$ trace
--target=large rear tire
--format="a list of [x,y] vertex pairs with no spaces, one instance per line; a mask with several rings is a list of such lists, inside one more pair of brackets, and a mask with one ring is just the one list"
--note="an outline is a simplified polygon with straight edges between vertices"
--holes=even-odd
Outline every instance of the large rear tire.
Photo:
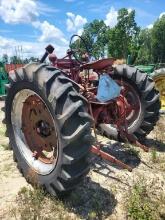
[[[125,93],[124,95],[128,103],[133,106],[132,111],[127,117],[128,125],[128,131],[130,134],[134,134],[135,137],[141,140],[148,134],[152,131],[155,125],[159,118],[160,103],[159,98],[159,92],[155,88],[155,84],[151,78],[147,74],[142,72],[135,68],[125,65],[119,65],[114,68],[114,71],[112,77],[121,85],[121,78],[125,89]],[[116,129],[113,125],[107,124],[99,124],[102,133],[109,137],[113,138],[117,140],[118,138],[118,133]]]
[[161,113],[165,113],[165,68],[161,68],[156,70],[152,73],[152,77],[155,83],[155,86],[158,91],[159,91],[160,95],[161,107],[160,111]]
[[51,194],[55,196],[61,196],[73,190],[76,186],[89,171],[89,164],[88,159],[92,138],[90,128],[91,118],[86,111],[87,100],[78,94],[78,85],[68,78],[58,69],[42,64],[33,63],[25,66],[25,67],[17,70],[9,76],[10,83],[7,87],[8,89],[5,104],[5,113],[7,132],[14,155],[16,161],[21,172],[26,179],[32,183],[43,187]]

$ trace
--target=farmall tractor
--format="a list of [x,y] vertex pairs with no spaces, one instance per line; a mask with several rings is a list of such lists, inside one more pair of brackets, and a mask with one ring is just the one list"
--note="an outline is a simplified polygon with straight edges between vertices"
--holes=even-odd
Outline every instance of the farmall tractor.
[[[130,167],[102,150],[102,145],[95,141],[91,133],[92,128],[96,134],[96,129],[108,137],[123,141],[127,141],[140,147],[146,151],[149,149],[141,143],[145,137],[154,127],[159,117],[160,102],[159,101],[159,93],[155,90],[153,81],[147,74],[143,73],[135,68],[125,65],[115,65],[115,59],[111,58],[103,59],[90,62],[87,49],[82,51],[81,48],[76,49],[71,46],[64,58],[58,59],[53,53],[54,48],[49,44],[44,55],[39,63],[32,63],[16,70],[9,76],[10,84],[6,84],[7,94],[5,102],[5,117],[4,122],[7,128],[6,134],[8,135],[15,160],[19,169],[25,178],[33,184],[39,185],[45,189],[51,194],[57,196],[65,195],[72,191],[88,172],[90,163],[89,156],[91,151],[105,159],[112,161],[131,171]],[[74,37],[79,38],[86,49],[85,42],[80,36],[72,36],[70,46],[74,41]],[[47,65],[44,61],[48,55],[52,65]],[[110,98],[111,94],[115,94]]]

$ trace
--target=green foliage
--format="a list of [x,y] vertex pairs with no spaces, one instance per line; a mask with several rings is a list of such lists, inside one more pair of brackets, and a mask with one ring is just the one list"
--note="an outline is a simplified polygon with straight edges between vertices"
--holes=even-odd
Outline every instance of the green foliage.
[[155,211],[156,209],[155,205],[152,202],[149,196],[148,195],[146,187],[144,184],[144,182],[142,180],[135,184],[132,190],[131,194],[129,198],[128,205],[128,216],[133,220],[153,220],[158,219],[156,215],[157,215]]
[[23,62],[22,61],[21,58],[16,56],[12,56],[11,58],[10,56],[10,62],[14,64],[18,64]]
[[154,62],[156,63],[161,62],[161,63],[165,62],[165,52],[164,54],[165,48],[165,43],[164,45],[165,39],[165,16],[163,16],[155,22],[153,28],[151,29],[145,29],[140,32],[139,37],[139,50],[138,55],[136,60],[136,64],[146,64]]
[[149,29],[145,29],[141,30],[141,31],[139,35],[139,49],[138,54],[136,60],[136,64],[147,64],[152,63],[153,59],[152,54],[151,35],[151,30]]
[[153,163],[154,163],[158,162],[158,158],[156,149],[154,147],[151,151],[151,158]]
[[9,59],[7,54],[3,54],[2,58],[2,62],[5,64],[7,64],[9,61]]
[[154,62],[161,62],[161,63],[165,62],[165,16],[164,14],[161,18],[156,21],[152,29],[152,53],[154,58]]
[[38,188],[32,189],[25,187],[23,187],[18,193],[16,200],[16,204],[10,212],[11,212],[11,217],[15,217],[15,219],[28,220],[38,220],[42,219],[57,220],[62,219],[66,220],[71,219],[69,213],[68,214],[67,209],[68,208],[64,209],[64,205],[60,200],[53,198],[50,196],[45,194],[43,190]]
[[[113,28],[110,29],[110,27],[106,26],[103,20],[94,20],[93,22],[89,23],[84,26],[84,30],[82,34],[82,36],[87,43],[90,55],[96,59],[98,59],[108,55],[113,57],[120,58],[127,58],[128,54],[132,54],[133,61],[137,55],[138,47],[138,35],[140,30],[135,21],[135,12],[133,9],[130,13],[127,9],[123,8],[118,11],[118,20],[117,25]],[[78,46],[78,41],[76,41],[74,47],[80,48],[82,46]]]
[[17,200],[19,207],[19,212],[21,219],[25,220],[29,219],[41,219],[42,214],[41,210],[42,206],[41,208],[42,201],[44,200],[44,192],[40,189],[36,189],[34,190],[28,189],[25,187],[23,187],[18,194]]
[[107,31],[109,28],[105,25],[104,21],[100,20],[94,20],[94,21],[86,25],[85,24],[84,30],[82,36],[87,42],[89,46],[88,47],[90,51],[90,55],[97,59],[101,57],[104,57],[106,48],[105,47],[107,43],[108,38]]
[[140,30],[135,20],[135,10],[129,11],[125,8],[123,8],[118,11],[118,15],[117,22],[116,26],[112,28],[106,26],[103,20],[95,20],[92,22],[85,25],[84,30],[81,36],[86,40],[88,47],[90,55],[96,59],[102,58],[108,54],[109,57],[122,58],[128,59],[127,58],[128,55],[131,55],[132,64],[147,64],[155,62],[155,63],[160,62],[165,62],[165,43],[164,45],[165,39],[165,15],[158,19],[155,23],[152,29],[148,29],[148,28]]
[[118,20],[117,25],[113,28],[109,30],[109,38],[108,49],[109,55],[118,58],[127,58],[128,55],[131,54],[133,58],[136,57],[138,48],[138,36],[140,29],[137,25],[135,21],[135,12],[133,9],[130,13],[127,9],[123,8],[118,11]]
[[[91,56],[96,59],[98,59],[105,56],[106,52],[106,47],[108,40],[108,33],[109,27],[106,26],[103,20],[99,20],[95,19],[94,21],[85,25],[84,28],[82,35],[82,38],[85,40],[90,57]],[[79,49],[84,49],[85,52],[86,50],[86,49],[83,44],[80,43],[78,39],[77,41],[76,41],[72,44],[72,48]]]
[[1,137],[5,136],[5,132],[6,130],[5,126],[0,125],[0,136],[3,136]]
[[[165,62],[165,14],[155,22],[152,29],[148,29],[148,28],[140,30],[135,20],[135,10],[130,11],[125,8],[121,8],[118,13],[117,23],[115,27],[111,28],[105,24],[103,20],[98,20],[96,19],[91,22],[86,24],[83,31],[82,36],[86,42],[88,51],[90,56],[95,59],[99,59],[106,56],[118,58],[118,59],[122,58],[127,59],[128,55],[131,55],[131,64],[147,64],[155,62],[156,63],[161,62],[161,63]],[[20,63],[28,63],[33,61],[37,61],[37,59],[33,57],[27,59],[22,60],[19,56],[13,56],[9,58],[5,53],[2,59],[4,63],[10,62],[15,64]],[[83,44],[76,40],[72,45],[73,48],[78,49],[82,49],[83,53],[80,53],[78,59],[81,59],[84,52],[86,52],[86,49]]]
[[9,144],[0,144],[0,148],[4,149],[5,150],[10,150]]

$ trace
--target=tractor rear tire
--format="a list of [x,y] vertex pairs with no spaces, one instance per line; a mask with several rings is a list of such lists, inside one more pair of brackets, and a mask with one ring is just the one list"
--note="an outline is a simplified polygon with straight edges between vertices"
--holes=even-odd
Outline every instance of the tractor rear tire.
[[[64,75],[64,73],[53,67],[44,64],[32,63],[15,71],[9,78],[10,82],[7,86],[7,96],[5,102],[5,121],[10,142],[13,152],[15,160],[19,169],[28,182],[34,185],[41,186],[53,196],[63,196],[71,192],[89,171],[89,163],[88,158],[93,139],[91,135],[91,123],[92,119],[88,114],[86,110],[87,102],[78,92],[79,88],[77,84]],[[46,143],[44,147],[36,143]],[[47,142],[51,140],[52,143]]]
[[[152,79],[146,73],[142,72],[136,68],[125,65],[117,65],[114,69],[112,76],[114,80],[121,84],[121,78],[123,82],[123,87],[127,87],[128,90],[125,96],[129,104],[136,105],[139,101],[139,111],[132,112],[132,122],[130,117],[130,122],[128,125],[128,133],[133,134],[136,138],[140,140],[144,140],[145,136],[151,132],[156,124],[159,118],[160,103],[159,98],[159,92],[155,88],[155,84]],[[100,124],[99,127],[102,133],[111,138],[118,140],[118,134],[117,130],[113,125],[107,124]]]
[[165,113],[165,68],[161,68],[156,70],[152,73],[152,77],[155,83],[155,86],[158,91],[159,91],[160,95],[161,107],[160,111],[161,113]]

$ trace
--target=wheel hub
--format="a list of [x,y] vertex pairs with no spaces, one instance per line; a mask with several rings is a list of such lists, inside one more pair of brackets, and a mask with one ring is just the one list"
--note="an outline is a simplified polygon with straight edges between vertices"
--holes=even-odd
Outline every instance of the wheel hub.
[[37,122],[36,125],[36,130],[38,134],[42,137],[46,137],[45,138],[51,135],[51,129],[49,123],[45,121],[41,120]]
[[30,150],[31,150],[33,157],[43,162],[48,164],[53,162],[57,157],[57,149],[58,141],[52,117],[46,106],[40,98],[36,95],[30,95],[26,100],[23,105],[22,114],[22,130],[24,134],[25,138]]
[[[122,102],[120,99],[117,101],[118,105],[122,107],[122,110],[124,107],[125,115],[128,127],[130,127],[137,119],[138,121],[139,114],[140,108],[141,110],[141,105],[138,93],[137,92],[130,84],[124,81],[123,80],[122,85],[123,87],[121,93],[123,97],[123,98]],[[119,80],[117,80],[117,82],[120,86],[121,85],[121,81]],[[123,110],[122,111],[123,113]]]

